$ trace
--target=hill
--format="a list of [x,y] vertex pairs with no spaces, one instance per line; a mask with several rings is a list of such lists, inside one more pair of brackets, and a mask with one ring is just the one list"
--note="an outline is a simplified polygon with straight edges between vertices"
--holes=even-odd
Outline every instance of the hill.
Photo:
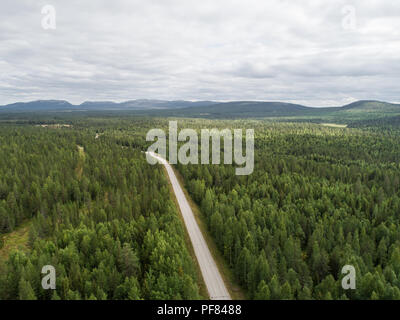
[[362,121],[381,119],[398,115],[400,115],[400,104],[389,103],[380,101],[366,100],[362,100],[344,106],[340,108],[334,113],[330,115],[333,121],[345,122]]
[[400,104],[389,103],[380,101],[366,100],[357,101],[341,107],[309,107],[298,104],[279,102],[241,101],[224,102],[204,101],[186,101],[182,100],[174,101],[140,99],[122,102],[102,101],[87,101],[79,105],[74,105],[64,100],[44,100],[22,103],[15,103],[0,107],[0,114],[4,114],[43,112],[41,113],[70,112],[94,112],[112,114],[161,117],[184,117],[218,119],[263,118],[276,119],[280,121],[304,121],[338,123],[347,124],[362,121],[381,119],[389,117],[400,116]]
[[155,100],[139,99],[137,100],[133,100],[117,103],[119,102],[105,101],[87,101],[79,105],[74,105],[66,101],[60,100],[41,100],[29,102],[19,102],[2,106],[0,106],[0,112],[51,112],[92,111],[121,111],[125,110],[129,111],[140,110],[156,110],[181,108],[204,107],[216,104],[216,102],[208,101],[198,101],[194,102],[190,101],[177,101]]
[[301,105],[288,103],[276,102],[265,102],[243,101],[235,101],[233,102],[220,103],[200,108],[183,108],[179,110],[179,114],[187,116],[198,117],[227,118],[238,118],[261,117],[275,117],[301,115],[308,112],[314,108],[306,107]]
[[25,102],[19,102],[2,106],[0,107],[0,111],[13,112],[26,112],[47,111],[49,112],[54,111],[66,111],[77,110],[76,106],[72,105],[68,101],[60,100],[37,100],[39,101]]
[[341,111],[351,112],[352,111],[370,111],[375,112],[379,111],[388,112],[393,112],[398,113],[400,109],[400,104],[396,104],[378,101],[370,100],[360,100],[344,106],[341,109]]

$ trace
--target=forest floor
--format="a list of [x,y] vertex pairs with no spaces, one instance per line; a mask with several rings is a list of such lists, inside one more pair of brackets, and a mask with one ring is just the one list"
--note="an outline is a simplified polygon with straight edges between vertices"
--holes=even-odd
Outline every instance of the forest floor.
[[178,180],[193,212],[197,223],[201,231],[211,253],[215,261],[230,295],[233,300],[245,300],[247,299],[246,295],[244,291],[238,284],[235,280],[232,270],[231,270],[220,252],[217,247],[212,237],[209,233],[208,229],[206,225],[205,219],[197,205],[192,199],[185,187],[184,179],[177,170],[173,166],[173,169]]
[[18,227],[12,232],[2,236],[2,240],[4,241],[3,247],[0,250],[0,257],[7,260],[10,253],[14,250],[19,250],[26,251],[28,250],[29,228],[31,223],[30,221],[24,223]]

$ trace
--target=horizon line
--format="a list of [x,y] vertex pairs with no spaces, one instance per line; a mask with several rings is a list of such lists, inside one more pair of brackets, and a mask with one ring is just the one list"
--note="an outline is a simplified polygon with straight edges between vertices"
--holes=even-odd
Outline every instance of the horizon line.
[[76,104],[64,99],[42,99],[22,101],[18,101],[5,104],[0,106],[0,108],[9,106],[15,104],[21,103],[44,102],[52,102],[50,101],[59,102],[64,102],[68,103],[73,106],[80,106],[87,102],[94,103],[109,103],[120,104],[128,102],[141,101],[149,101],[172,102],[190,102],[194,103],[199,102],[213,102],[217,104],[221,103],[240,102],[249,102],[272,103],[285,103],[289,104],[298,105],[310,108],[331,108],[347,106],[348,105],[359,102],[377,102],[393,104],[400,104],[400,102],[395,101],[391,101],[371,99],[361,99],[346,103],[342,105],[318,106],[312,106],[300,103],[294,102],[290,102],[284,100],[260,100],[256,99],[252,100],[216,100],[178,99],[168,100],[164,99],[138,98],[137,99],[117,100],[84,100],[83,102]]

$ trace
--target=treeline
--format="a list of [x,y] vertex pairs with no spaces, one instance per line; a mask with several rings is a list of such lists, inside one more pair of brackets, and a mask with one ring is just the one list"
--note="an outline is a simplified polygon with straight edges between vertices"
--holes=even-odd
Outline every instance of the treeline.
[[361,120],[359,121],[351,122],[348,127],[355,128],[377,128],[389,130],[398,129],[400,125],[400,116],[387,116],[389,117],[385,117],[376,119]]
[[[29,251],[13,251],[5,261],[0,261],[0,299],[200,299],[195,265],[184,243],[184,230],[171,197],[166,179],[160,168],[148,165],[140,150],[121,147],[111,135],[95,139],[94,130],[69,128],[52,129],[26,126],[14,127],[9,125],[0,127],[0,232],[4,235],[14,230],[24,221],[31,221],[29,228]],[[43,265],[53,265],[56,270],[56,290],[43,290],[41,283]]]
[[[255,299],[400,299],[400,199],[399,195],[400,177],[400,143],[396,136],[355,130],[326,128],[309,124],[276,124],[265,124],[264,128],[256,130],[255,171],[251,176],[235,176],[234,167],[222,165],[177,165],[191,195],[199,205],[219,249],[234,272],[237,279],[247,291],[250,298]],[[353,265],[356,270],[356,290],[344,290],[340,284],[344,275],[340,272],[345,265]]]

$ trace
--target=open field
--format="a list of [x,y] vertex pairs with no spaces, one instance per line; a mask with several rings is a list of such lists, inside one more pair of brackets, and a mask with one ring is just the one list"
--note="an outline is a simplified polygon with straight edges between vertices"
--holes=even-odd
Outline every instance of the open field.
[[339,128],[345,128],[348,126],[343,124],[327,123],[321,123],[322,126],[330,127]]
[[7,260],[11,252],[15,250],[20,250],[26,252],[29,250],[28,246],[30,222],[26,222],[21,224],[18,228],[10,233],[8,233],[1,235],[2,246],[0,249],[0,256],[3,260]]

